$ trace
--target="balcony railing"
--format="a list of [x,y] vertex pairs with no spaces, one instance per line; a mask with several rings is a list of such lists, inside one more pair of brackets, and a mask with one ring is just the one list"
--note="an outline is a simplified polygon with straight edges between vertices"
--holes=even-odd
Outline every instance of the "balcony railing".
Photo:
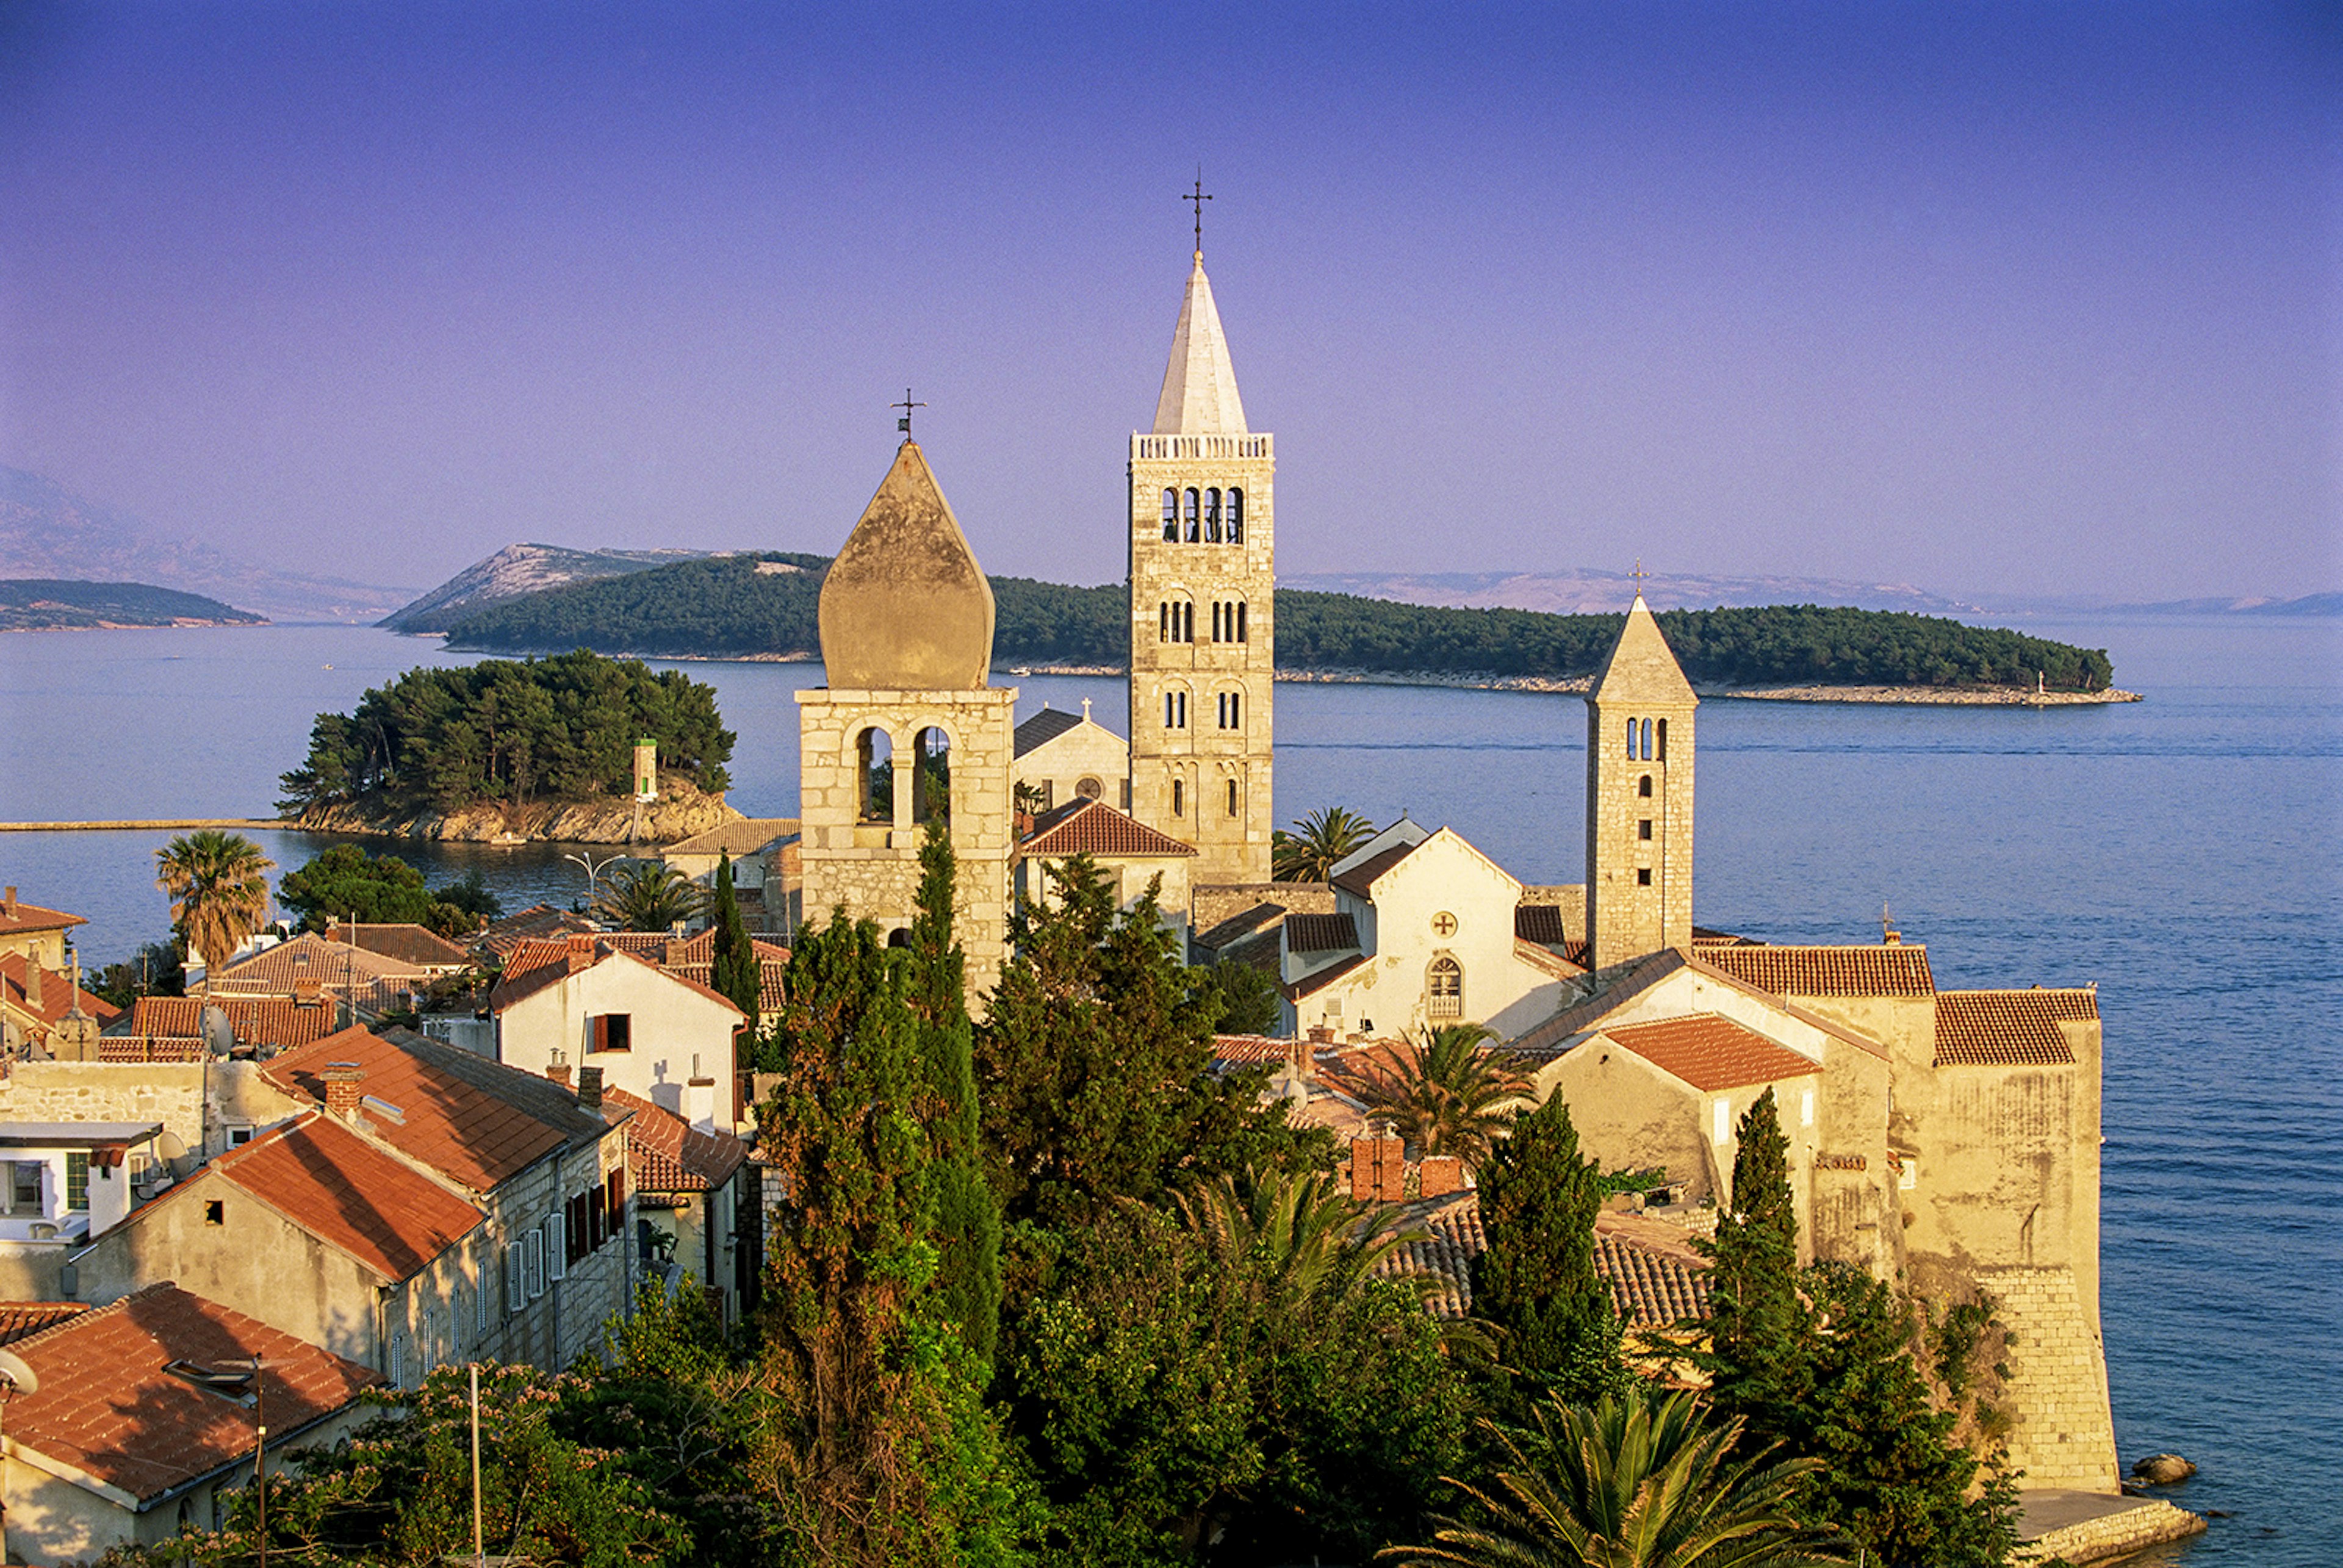
[[1175,459],[1265,458],[1273,457],[1272,437],[1270,434],[1215,435],[1158,435],[1134,433],[1131,438],[1132,458]]

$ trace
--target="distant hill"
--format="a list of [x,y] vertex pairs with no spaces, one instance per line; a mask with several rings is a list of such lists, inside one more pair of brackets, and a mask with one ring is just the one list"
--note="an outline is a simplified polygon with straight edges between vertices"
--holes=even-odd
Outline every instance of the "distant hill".
[[[1564,614],[1610,614],[1622,612],[1637,587],[1630,573],[1578,568],[1554,571],[1508,573],[1307,573],[1281,576],[1279,588],[1330,592],[1427,606],[1534,610]],[[1955,616],[1980,613],[1980,606],[1910,587],[1816,578],[1652,574],[1642,579],[1642,592],[1654,610],[1810,604]]]
[[413,594],[412,588],[383,588],[337,578],[259,568],[198,541],[159,539],[149,526],[123,510],[77,496],[40,475],[0,465],[0,577],[78,581],[156,583],[177,590],[234,601],[277,620],[371,620]]
[[[449,647],[507,653],[555,652],[577,648],[650,657],[811,658],[819,655],[818,602],[824,557],[764,554],[705,559],[570,585],[491,605],[449,628]],[[1659,618],[1690,678],[1704,682],[1924,686],[2032,685],[2038,671],[2056,689],[2104,690],[2113,676],[2106,652],[1908,612],[1801,605],[1662,611]],[[1615,639],[1622,612],[1585,615],[1423,606],[1341,594],[1281,589],[1277,601],[1279,669],[1292,672],[1364,674],[1469,683],[1485,678],[1564,680],[1590,674]],[[1122,586],[1076,587],[996,577],[995,664],[1119,669],[1127,663],[1128,592]]]
[[407,634],[443,633],[458,621],[488,605],[581,580],[623,575],[706,557],[706,552],[674,550],[630,551],[604,549],[589,551],[535,543],[515,543],[495,552],[379,621],[379,626]]
[[140,583],[40,578],[0,579],[0,631],[189,626],[253,626],[267,624],[266,618],[206,597]]

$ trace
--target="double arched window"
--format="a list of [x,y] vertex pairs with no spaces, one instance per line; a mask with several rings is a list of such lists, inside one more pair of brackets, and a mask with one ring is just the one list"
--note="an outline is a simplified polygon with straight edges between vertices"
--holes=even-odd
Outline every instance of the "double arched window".
[[1184,729],[1188,728],[1187,692],[1181,688],[1164,691],[1164,728],[1168,729]]
[[1223,730],[1233,730],[1242,728],[1242,694],[1239,691],[1231,690],[1219,693],[1217,699],[1217,729]]
[[1425,1013],[1431,1019],[1461,1019],[1463,1015],[1462,967],[1452,956],[1443,954],[1434,958],[1427,970],[1425,990]]

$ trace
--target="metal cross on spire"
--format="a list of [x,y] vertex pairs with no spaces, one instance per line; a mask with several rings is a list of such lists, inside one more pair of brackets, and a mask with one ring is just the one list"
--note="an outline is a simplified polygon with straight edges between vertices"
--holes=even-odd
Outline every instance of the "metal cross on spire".
[[901,408],[904,412],[898,421],[898,429],[909,439],[911,432],[911,411],[917,407],[929,406],[924,401],[915,402],[911,400],[911,390],[907,387],[904,401],[890,405],[890,408]]
[[1651,575],[1643,568],[1639,556],[1630,575],[1635,584],[1635,594],[1641,598],[1642,584]]
[[1204,192],[1201,178],[1201,165],[1199,165],[1197,177],[1192,194],[1183,194],[1182,199],[1192,204],[1194,213],[1195,250],[1200,256],[1202,250],[1201,229],[1201,217],[1202,203],[1213,199],[1211,194]]

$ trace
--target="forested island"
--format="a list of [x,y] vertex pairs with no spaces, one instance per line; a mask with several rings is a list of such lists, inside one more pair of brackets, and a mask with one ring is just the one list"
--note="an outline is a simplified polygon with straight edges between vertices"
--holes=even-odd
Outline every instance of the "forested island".
[[[1661,611],[1658,618],[1690,679],[1709,687],[1755,684],[2032,689],[2038,679],[2052,691],[2104,692],[2113,678],[2107,652],[1915,613],[1810,606]],[[817,658],[818,599],[826,557],[766,553],[703,559],[548,590],[494,604],[449,628],[451,648],[528,653],[582,647],[665,658]],[[1502,680],[1564,681],[1591,675],[1615,638],[1621,617],[1428,607],[1338,594],[1288,590],[1277,595],[1278,665],[1282,673],[1425,678],[1463,685]],[[995,661],[1003,666],[1121,669],[1127,659],[1128,591],[1120,584],[1083,588],[996,576]]]
[[[526,832],[561,808],[607,808],[628,800],[633,744],[640,737],[658,743],[663,796],[670,815],[686,814],[654,838],[700,829],[733,814],[720,803],[736,736],[722,727],[713,689],[676,671],[653,671],[638,660],[608,658],[580,649],[548,658],[414,668],[385,687],[367,690],[353,712],[318,714],[303,766],[281,775],[281,810],[317,829],[430,832],[437,837],[491,837],[505,830]],[[482,807],[470,824],[487,830],[446,831],[447,819]],[[599,839],[605,835],[574,830],[531,835]]]
[[34,630],[144,628],[166,627],[256,626],[266,624],[266,618],[204,596],[136,582],[33,578],[0,579],[0,631]]

